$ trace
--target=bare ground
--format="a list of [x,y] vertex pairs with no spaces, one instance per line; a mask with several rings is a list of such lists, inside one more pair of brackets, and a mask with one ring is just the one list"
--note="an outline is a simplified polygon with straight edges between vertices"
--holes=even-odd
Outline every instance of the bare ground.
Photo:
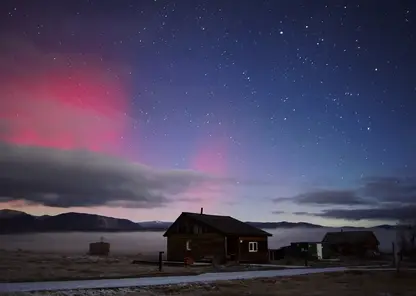
[[0,282],[50,281],[55,280],[69,280],[86,279],[109,278],[135,277],[177,275],[189,275],[203,273],[208,267],[193,267],[189,268],[181,266],[176,267],[170,266],[164,266],[162,272],[158,272],[158,265],[132,264],[133,259],[142,259],[140,256],[124,255],[104,257],[90,256],[86,255],[52,254],[39,253],[27,251],[6,251],[2,250],[0,253]]
[[[243,295],[264,296],[272,295],[287,296],[291,295],[294,296],[302,295],[315,296],[349,296],[356,295],[370,296],[374,295],[381,296],[405,296],[416,295],[416,273],[403,273],[399,276],[394,272],[379,271],[373,272],[348,271],[322,274],[317,274],[287,277],[233,281],[226,281],[202,285],[198,288],[186,286],[155,287],[136,295],[171,295],[192,296],[196,295],[207,296],[239,296]],[[116,294],[117,296],[128,295],[127,294]]]
[[[346,258],[342,258],[339,260],[334,261],[324,260],[308,260],[308,266],[319,268],[327,267],[348,266],[363,266],[380,267],[392,265],[392,260],[384,259],[386,258],[376,260],[372,259],[347,258]],[[273,264],[291,266],[305,266],[305,261],[301,259],[289,258],[278,260],[272,262]]]
[[71,280],[90,279],[100,279],[157,276],[180,275],[194,275],[209,272],[253,270],[254,269],[277,269],[272,267],[258,268],[239,266],[224,266],[226,267],[202,266],[185,267],[183,266],[163,266],[163,271],[159,272],[157,264],[132,264],[132,260],[140,260],[149,259],[139,254],[137,255],[111,255],[107,257],[102,257],[76,254],[72,255],[68,254],[61,254],[41,253],[29,251],[10,251],[0,250],[0,282],[20,282],[43,281]]
[[189,296],[241,296],[245,295],[260,296],[300,296],[304,295],[311,296],[416,296],[416,272],[404,272],[398,275],[396,272],[380,271],[348,271],[331,273],[261,279],[225,281],[211,283],[201,283],[178,285],[170,285],[154,287],[111,289],[89,290],[79,290],[55,292],[20,293],[8,294],[15,296],[91,296],[95,295],[118,296],[157,296],[166,295]]
[[[69,296],[73,295],[88,296],[94,295],[129,296],[146,296],[167,295],[190,296],[237,296],[248,295],[261,296],[276,295],[285,296],[290,295],[327,296],[344,296],[357,295],[370,296],[374,295],[381,296],[401,296],[416,295],[416,272],[404,271],[399,275],[395,272],[379,271],[350,271],[333,273],[248,280],[224,281],[213,283],[200,283],[181,285],[170,285],[154,287],[95,290],[83,290],[56,292],[19,293],[13,295],[32,295]],[[42,281],[49,280],[65,280],[109,278],[156,276],[196,274],[213,271],[213,267],[180,267],[164,266],[164,272],[159,272],[157,266],[130,263],[135,259],[144,259],[139,256],[111,256],[104,258],[82,255],[45,254],[25,251],[0,251],[0,282]],[[226,268],[224,271],[238,270]]]

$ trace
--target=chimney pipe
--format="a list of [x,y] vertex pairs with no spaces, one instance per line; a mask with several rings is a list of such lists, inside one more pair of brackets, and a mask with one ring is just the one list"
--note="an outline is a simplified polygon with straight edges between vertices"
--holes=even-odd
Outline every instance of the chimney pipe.
[[203,207],[201,207],[200,213],[202,216],[203,212]]

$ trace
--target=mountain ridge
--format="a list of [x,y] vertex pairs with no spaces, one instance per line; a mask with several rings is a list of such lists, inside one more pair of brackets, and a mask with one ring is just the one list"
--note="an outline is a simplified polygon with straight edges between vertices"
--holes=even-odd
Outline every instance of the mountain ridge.
[[[34,216],[24,212],[11,210],[6,209],[7,210],[0,210],[0,233],[11,233],[34,232],[60,232],[81,231],[85,232],[92,231],[109,231],[113,232],[130,231],[138,231],[143,230],[139,224],[126,219],[122,219],[91,214],[71,212],[53,215]],[[11,211],[14,213],[11,215]]]
[[[73,231],[88,232],[117,232],[140,231],[165,231],[174,222],[162,221],[150,221],[134,222],[130,220],[85,213],[69,212],[56,215],[47,215],[37,216],[26,213],[22,211],[18,211],[9,209],[0,210],[0,233],[55,232],[69,232]],[[289,222],[285,221],[275,222],[264,222],[246,221],[246,223],[259,228],[266,229],[291,228],[307,228],[314,229],[328,227],[306,222]],[[396,226],[390,225],[381,225],[370,228],[392,229]],[[356,228],[347,226],[343,228]]]

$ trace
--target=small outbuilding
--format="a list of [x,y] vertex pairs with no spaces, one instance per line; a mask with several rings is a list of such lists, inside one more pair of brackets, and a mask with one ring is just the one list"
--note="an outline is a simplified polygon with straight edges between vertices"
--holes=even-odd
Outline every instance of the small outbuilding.
[[322,240],[322,244],[331,254],[364,256],[370,253],[379,253],[379,242],[375,234],[371,231],[342,231],[342,230],[338,232],[328,232]]
[[316,259],[320,260],[323,259],[323,250],[322,243],[320,242],[292,242],[289,248],[288,249],[287,255],[288,255],[295,258],[303,258],[306,256],[311,259]]
[[110,244],[102,241],[100,242],[90,243],[89,246],[89,250],[88,254],[90,255],[101,256],[108,256],[110,252]]
[[227,261],[232,261],[252,263],[266,263],[269,261],[268,244],[268,237],[272,236],[271,234],[253,226],[228,216],[211,215],[203,214],[203,208],[200,213],[195,213],[183,212],[168,229],[163,236],[167,238],[167,261],[183,261],[185,257],[189,257],[196,261],[214,261],[219,263],[223,263]]

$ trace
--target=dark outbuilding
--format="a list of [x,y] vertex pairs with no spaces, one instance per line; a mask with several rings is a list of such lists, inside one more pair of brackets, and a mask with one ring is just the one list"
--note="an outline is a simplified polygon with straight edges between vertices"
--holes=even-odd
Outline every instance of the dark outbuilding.
[[328,232],[325,236],[322,241],[324,248],[329,249],[333,253],[344,255],[365,255],[370,252],[378,252],[379,241],[375,235],[372,231],[342,231],[338,232]]

